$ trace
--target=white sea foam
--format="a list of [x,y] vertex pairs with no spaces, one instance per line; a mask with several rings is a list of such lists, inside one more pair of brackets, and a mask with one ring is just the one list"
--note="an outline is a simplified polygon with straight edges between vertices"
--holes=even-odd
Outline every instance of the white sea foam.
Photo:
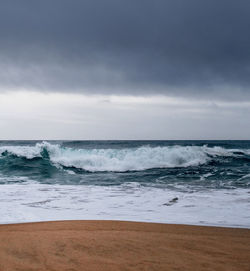
[[242,189],[228,190],[224,189],[218,190],[198,191],[191,193],[148,187],[143,187],[135,183],[126,183],[120,186],[96,186],[50,185],[31,182],[25,184],[6,184],[1,186],[0,195],[0,223],[9,223],[39,221],[78,219],[99,219],[122,220],[174,223],[208,225],[232,226],[245,227],[250,228],[250,210],[249,189]]
[[[65,148],[55,144],[51,144],[47,142],[39,143],[34,146],[12,146],[0,147],[0,155],[6,151],[9,153],[29,159],[36,157],[42,157],[43,149],[48,152],[50,161],[57,166],[73,167],[93,172],[98,171],[115,171],[119,172],[130,171],[136,171],[155,168],[184,167],[201,165],[206,163],[214,157],[223,156],[233,156],[237,157],[237,152],[243,153],[243,150],[231,149],[225,149],[221,147],[193,146],[174,146],[156,147],[144,146],[136,148],[118,149],[81,149]],[[245,154],[250,150],[244,150]]]
[[11,154],[13,154],[19,157],[24,157],[28,159],[32,159],[36,157],[41,157],[41,153],[40,155],[41,150],[41,146],[38,144],[37,143],[34,147],[28,146],[1,146],[0,149],[0,155],[3,155],[3,153],[7,152]]

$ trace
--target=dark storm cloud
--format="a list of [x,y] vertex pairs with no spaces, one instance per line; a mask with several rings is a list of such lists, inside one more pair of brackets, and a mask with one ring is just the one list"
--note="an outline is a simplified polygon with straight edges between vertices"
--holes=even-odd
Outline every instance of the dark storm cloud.
[[192,95],[197,96],[204,95],[209,91],[216,92],[218,96],[233,97],[250,97],[249,91],[250,79],[250,0],[242,0],[130,0],[50,0],[36,1],[32,0],[0,1],[0,84],[4,87],[36,88],[41,90],[68,91],[80,91],[84,89],[97,93],[127,93],[131,94],[160,93],[179,95]]

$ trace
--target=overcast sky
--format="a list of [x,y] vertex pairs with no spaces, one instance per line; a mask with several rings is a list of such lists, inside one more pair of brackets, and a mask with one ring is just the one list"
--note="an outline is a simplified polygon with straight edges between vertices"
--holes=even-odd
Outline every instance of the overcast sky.
[[250,0],[245,0],[77,0],[45,0],[41,1],[27,0],[0,0],[0,139],[250,139]]

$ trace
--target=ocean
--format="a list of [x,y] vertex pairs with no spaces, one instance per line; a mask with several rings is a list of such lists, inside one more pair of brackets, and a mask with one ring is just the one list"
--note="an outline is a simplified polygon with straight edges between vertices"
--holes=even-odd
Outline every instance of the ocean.
[[200,225],[207,225],[241,227],[250,228],[250,141],[0,141],[0,223],[13,223],[37,221],[83,219],[125,220]]

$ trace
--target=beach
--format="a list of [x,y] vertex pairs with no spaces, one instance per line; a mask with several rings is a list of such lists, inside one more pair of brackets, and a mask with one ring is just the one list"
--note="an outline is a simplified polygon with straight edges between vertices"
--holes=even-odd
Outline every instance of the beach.
[[205,1],[193,0],[139,1],[95,0],[73,1],[64,0],[22,1],[0,0],[0,234],[0,271],[250,271],[250,45],[250,1]]
[[147,271],[186,270],[250,271],[250,222],[249,218],[250,168],[250,141],[85,141],[0,141],[0,197],[1,201],[0,216],[0,271],[67,271],[79,270],[96,271],[143,270]]
[[231,228],[150,223],[110,221],[61,221],[0,225],[0,271],[29,270],[106,270],[179,270],[250,270],[250,230],[241,228]]

